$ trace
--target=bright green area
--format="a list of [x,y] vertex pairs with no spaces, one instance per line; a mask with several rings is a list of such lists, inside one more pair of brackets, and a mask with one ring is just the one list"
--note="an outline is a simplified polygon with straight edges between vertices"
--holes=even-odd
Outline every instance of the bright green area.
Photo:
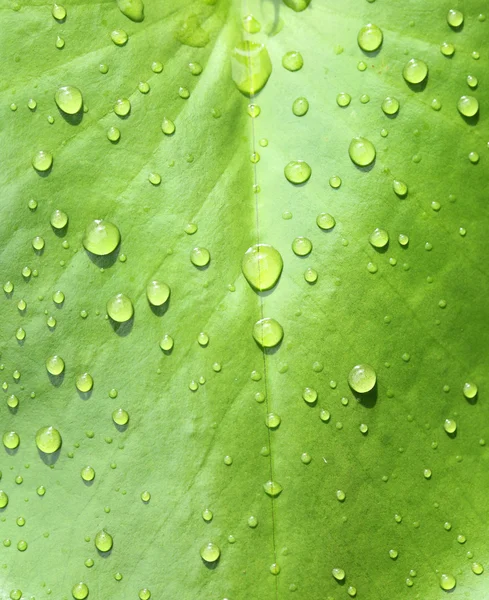
[[[442,599],[486,599],[488,584],[489,409],[487,228],[489,23],[476,0],[457,5],[422,2],[262,0],[155,0],[53,5],[5,0],[0,10],[3,76],[0,84],[1,214],[0,382],[5,395],[0,410],[0,600],[94,598],[114,599],[343,600]],[[277,251],[244,256],[259,243]],[[56,92],[67,85],[76,92],[55,101]],[[439,49],[449,43],[456,49],[449,57]]]

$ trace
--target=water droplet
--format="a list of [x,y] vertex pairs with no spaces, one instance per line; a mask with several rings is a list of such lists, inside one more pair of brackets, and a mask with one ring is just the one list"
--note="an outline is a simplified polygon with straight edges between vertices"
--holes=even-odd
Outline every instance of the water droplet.
[[346,107],[350,104],[351,100],[351,96],[347,93],[343,92],[337,95],[336,100],[338,106],[342,107]]
[[294,184],[300,184],[304,183],[308,181],[310,177],[312,172],[311,168],[308,163],[302,160],[298,160],[296,161],[292,161],[287,164],[284,170],[284,174],[288,181]]
[[431,479],[432,475],[432,473],[431,469],[426,468],[428,469],[424,469],[423,474],[426,479]]
[[398,113],[400,105],[399,101],[395,98],[391,97],[386,97],[383,102],[381,107],[383,111],[386,115],[394,115]]
[[161,73],[163,70],[163,65],[162,63],[158,61],[154,61],[151,66],[152,71],[155,73]]
[[370,165],[374,160],[376,156],[376,151],[374,146],[368,139],[361,137],[355,137],[350,143],[348,152],[351,160],[357,165],[363,167]]
[[474,89],[475,88],[478,86],[478,79],[476,76],[472,75],[469,74],[466,79],[467,85],[472,88]]
[[124,117],[128,115],[131,109],[131,104],[128,98],[122,98],[117,100],[114,106],[114,110],[115,114],[121,117]]
[[398,239],[400,245],[403,246],[407,246],[409,242],[409,237],[405,234],[399,234]]
[[269,413],[266,417],[265,421],[266,425],[269,429],[275,429],[280,425],[281,421],[281,417],[275,413]]
[[450,574],[442,574],[440,577],[440,586],[443,590],[448,591],[449,591],[455,588],[456,584],[456,580],[454,576]]
[[[310,404],[314,404],[317,400],[318,396],[317,391],[313,388],[309,387],[305,387],[302,393],[302,397],[306,403]],[[328,418],[329,420],[329,415]]]
[[312,284],[316,282],[318,278],[318,274],[317,271],[309,267],[310,268],[307,268],[304,274],[304,278],[306,282]]
[[474,51],[471,53],[471,57],[475,60],[479,60],[480,56],[480,53],[478,51]]
[[149,589],[145,588],[144,588],[140,590],[138,595],[140,599],[141,600],[149,600],[151,597],[151,593]]
[[282,64],[284,68],[292,72],[302,69],[304,63],[302,55],[297,51],[289,51],[283,56],[282,60]]
[[242,271],[249,284],[258,291],[264,291],[273,288],[276,284],[281,274],[283,266],[283,261],[279,252],[274,248],[267,244],[256,244],[248,249],[244,255],[242,261]]
[[451,43],[447,42],[443,42],[440,47],[440,50],[443,55],[449,57],[453,55],[455,51],[455,47]]
[[95,545],[98,550],[105,553],[110,551],[113,546],[113,538],[108,532],[104,530],[100,530],[95,537]]
[[133,305],[130,299],[126,295],[119,293],[108,300],[106,307],[107,313],[112,320],[119,323],[124,323],[131,319],[134,313]]
[[121,134],[120,130],[116,127],[111,126],[107,131],[106,135],[108,140],[114,143],[118,142],[120,140]]
[[117,0],[117,4],[120,11],[127,17],[131,20],[137,22],[142,22],[144,19],[144,5],[142,0]]
[[118,227],[107,221],[99,219],[95,219],[86,228],[82,242],[85,249],[93,254],[100,256],[108,255],[116,249],[120,242],[121,237]]
[[7,493],[2,490],[0,490],[0,509],[1,509],[5,508],[8,504],[9,500]]
[[41,172],[45,172],[49,170],[52,166],[53,162],[53,158],[52,154],[46,151],[40,150],[34,156],[32,160],[32,165],[36,171]]
[[464,396],[468,399],[472,399],[477,396],[478,392],[478,387],[475,383],[471,382],[468,382],[464,384],[463,388],[463,392]]
[[345,501],[346,497],[346,496],[345,492],[341,490],[337,490],[336,495],[337,499],[341,502]]
[[376,372],[369,364],[359,364],[352,368],[348,377],[348,382],[351,388],[355,391],[363,394],[371,391],[376,384]]
[[407,195],[408,191],[408,187],[406,183],[402,181],[398,180],[393,180],[393,181],[392,185],[394,193],[400,197],[404,197]]
[[123,46],[127,43],[128,39],[128,35],[125,31],[121,29],[116,29],[118,30],[113,30],[111,33],[111,39],[115,45],[119,46]]
[[20,442],[20,438],[18,434],[16,432],[12,431],[7,431],[9,432],[5,432],[2,438],[3,445],[8,449],[15,449],[19,446]]
[[344,580],[346,575],[344,570],[340,568],[333,568],[332,570],[332,574],[335,579],[340,582]]
[[284,333],[281,325],[273,318],[266,317],[261,319],[255,323],[253,330],[253,336],[257,343],[264,348],[270,348],[276,346],[282,341]]
[[210,261],[210,252],[206,248],[200,247],[196,247],[191,250],[190,257],[192,264],[198,267],[203,267],[208,265]]
[[52,227],[58,230],[62,229],[67,226],[68,220],[68,215],[60,210],[55,210],[52,214],[50,220]]
[[317,216],[316,221],[316,223],[320,229],[324,230],[328,230],[333,229],[336,223],[334,217],[328,213],[321,213]]
[[369,433],[368,432],[368,425],[364,424],[361,424],[359,427],[360,432],[363,434]]
[[57,355],[53,355],[46,360],[46,368],[49,373],[54,376],[58,376],[64,371],[65,365],[64,361],[61,357]]
[[447,14],[447,21],[450,26],[454,28],[458,28],[462,25],[464,20],[464,16],[462,12],[458,10],[452,9],[450,9]]
[[154,280],[147,284],[146,292],[147,298],[150,304],[154,306],[162,306],[168,300],[171,291],[169,286],[165,283],[160,282],[156,280]]
[[17,397],[13,394],[7,399],[7,405],[11,408],[13,409],[18,407],[19,403],[19,401]]
[[466,117],[473,117],[478,113],[479,109],[479,105],[478,101],[475,97],[471,96],[464,95],[459,98],[457,105],[458,110],[460,114]]
[[46,454],[51,454],[55,452],[60,448],[62,444],[62,440],[60,432],[52,426],[45,426],[38,430],[35,437],[35,441],[37,446],[40,451]]
[[426,78],[428,74],[428,67],[425,62],[421,60],[413,58],[408,61],[404,67],[403,72],[403,76],[406,82],[413,84],[418,84],[423,82]]
[[90,466],[86,466],[81,470],[80,474],[82,479],[87,482],[92,481],[95,477],[95,470]]
[[373,24],[368,24],[361,28],[358,34],[357,39],[359,47],[366,52],[372,52],[377,50],[381,46],[383,39],[383,35],[381,29],[377,26]]
[[451,419],[446,419],[443,426],[446,432],[450,434],[452,434],[456,432],[457,428],[457,424],[455,420]]
[[37,236],[33,238],[32,242],[32,246],[34,250],[41,251],[44,247],[45,243],[43,238],[39,236]]
[[140,496],[141,500],[145,503],[147,503],[150,501],[151,497],[151,495],[149,491],[143,491]]
[[121,408],[115,410],[112,414],[112,418],[115,424],[120,426],[124,426],[128,424],[129,420],[129,415],[127,411]]
[[203,70],[203,68],[200,63],[196,62],[189,62],[188,65],[188,69],[191,74],[195,76],[197,76],[201,74]]
[[200,548],[200,553],[201,557],[205,562],[212,563],[216,562],[220,556],[220,549],[215,543],[209,542]]
[[249,41],[241,41],[235,48],[232,55],[232,78],[238,89],[247,96],[251,96],[259,92],[265,86],[272,72],[272,65],[268,51],[264,45]]
[[88,597],[89,593],[89,589],[87,585],[85,583],[81,582],[72,587],[72,595],[75,600],[84,600]]
[[293,101],[292,110],[293,114],[297,116],[303,116],[308,112],[309,108],[309,103],[307,99],[303,97],[300,97]]
[[483,567],[480,563],[476,562],[473,562],[471,568],[474,574],[479,575],[483,573],[484,572],[484,568]]
[[55,101],[59,109],[63,112],[70,115],[76,114],[81,110],[83,103],[83,99],[81,91],[77,88],[73,86],[68,85],[58,88],[55,94]]
[[460,534],[457,537],[457,542],[461,544],[464,544],[466,541],[466,537],[464,535]]
[[266,494],[272,497],[277,497],[281,493],[283,489],[281,485],[275,481],[269,480],[263,486],[264,490]]
[[383,248],[387,245],[389,241],[389,237],[388,232],[380,228],[376,228],[371,234],[369,238],[369,241],[372,246],[376,248]]
[[16,336],[17,340],[21,341],[25,339],[26,335],[26,334],[25,330],[21,327],[19,328],[18,328],[16,332]]
[[305,256],[309,254],[312,250],[312,242],[308,238],[302,237],[298,237],[293,240],[292,245],[292,249],[294,253],[298,256]]
[[55,19],[59,21],[63,21],[66,18],[67,14],[66,9],[61,5],[54,3],[52,9],[52,15]]
[[202,517],[204,521],[209,522],[213,519],[213,514],[211,510],[207,509],[205,509],[202,513]]
[[166,334],[165,334],[161,340],[159,345],[162,350],[166,352],[170,352],[173,348],[174,343],[173,339],[170,335]]

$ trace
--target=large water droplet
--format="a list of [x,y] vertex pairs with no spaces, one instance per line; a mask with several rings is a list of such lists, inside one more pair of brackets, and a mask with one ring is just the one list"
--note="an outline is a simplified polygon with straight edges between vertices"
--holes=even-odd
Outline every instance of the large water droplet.
[[376,151],[374,145],[367,139],[363,137],[355,137],[350,143],[348,152],[351,160],[357,165],[363,167],[370,165],[374,160],[376,156]]
[[131,20],[137,22],[142,22],[144,19],[144,5],[142,0],[117,0],[117,4],[121,12],[127,17]]
[[115,114],[121,117],[124,117],[128,115],[131,109],[131,104],[129,100],[130,99],[124,98],[119,98],[114,105],[114,110]]
[[332,570],[332,574],[335,579],[340,582],[344,580],[346,575],[344,570],[340,568],[333,568]]
[[457,424],[455,420],[451,419],[446,419],[443,426],[446,432],[450,434],[452,434],[456,432],[457,428]]
[[216,562],[220,556],[220,549],[215,543],[209,542],[200,548],[200,553],[201,557],[205,562],[212,563]]
[[64,371],[65,365],[64,360],[58,355],[54,355],[49,357],[46,361],[46,368],[49,373],[54,376],[58,376]]
[[245,277],[249,284],[258,291],[263,291],[268,290],[275,286],[281,274],[283,266],[283,261],[279,252],[273,246],[266,244],[256,244],[248,249],[244,255],[242,261],[242,270]]
[[120,29],[116,30],[111,31],[111,38],[114,44],[118,46],[123,46],[127,43],[128,39],[128,35],[124,30]]
[[302,237],[298,237],[293,240],[292,247],[293,252],[298,256],[307,256],[312,250],[312,242],[308,238]]
[[36,171],[41,172],[45,172],[49,170],[52,166],[53,162],[53,157],[51,153],[43,150],[39,150],[34,156],[32,160],[32,165]]
[[20,442],[20,438],[18,434],[14,431],[7,431],[9,432],[5,432],[2,438],[3,445],[8,449],[12,450],[17,448],[19,446]]
[[297,51],[289,51],[283,56],[282,60],[282,64],[284,68],[292,72],[298,71],[302,68],[304,63],[302,55]]
[[60,448],[62,444],[62,440],[60,432],[52,426],[46,426],[39,429],[36,434],[35,439],[36,445],[40,451],[46,454],[51,454],[56,452]]
[[366,52],[372,52],[376,50],[381,46],[383,39],[383,35],[381,29],[376,25],[372,24],[368,24],[361,28],[358,34],[357,40],[360,48]]
[[156,280],[152,280],[147,286],[146,292],[148,300],[152,306],[162,306],[168,299],[170,295],[170,287],[165,283],[160,282]]
[[464,95],[459,98],[457,105],[458,111],[464,116],[469,117],[473,117],[478,113],[479,109],[479,105],[478,101],[475,97],[471,96]]
[[376,228],[369,237],[369,241],[372,246],[376,248],[382,248],[387,245],[389,241],[389,237],[388,232],[380,228]]
[[201,247],[196,247],[191,250],[190,259],[193,264],[198,267],[203,267],[209,264],[210,260],[210,253],[208,249]]
[[466,382],[463,387],[463,392],[464,396],[468,399],[472,399],[477,396],[478,391],[478,387],[475,383],[471,382]]
[[257,343],[264,348],[270,348],[279,344],[283,338],[284,333],[281,325],[273,318],[266,317],[261,319],[255,323],[253,330],[253,336]]
[[288,181],[294,184],[300,184],[304,183],[309,180],[312,172],[311,168],[308,163],[302,160],[298,160],[289,162],[284,169],[284,174]]
[[83,99],[81,91],[77,88],[73,86],[68,85],[58,88],[55,94],[55,101],[60,110],[65,113],[71,115],[77,114],[81,110],[83,103]]
[[406,63],[403,70],[403,76],[406,82],[413,84],[418,84],[424,81],[428,74],[428,68],[425,62],[421,60],[413,58]]
[[113,546],[113,538],[108,532],[104,530],[100,530],[95,537],[95,545],[98,550],[105,553],[110,551]]
[[121,238],[119,230],[115,225],[107,221],[96,219],[89,224],[86,228],[82,242],[85,249],[93,254],[101,256],[109,254],[115,250],[119,244]]
[[263,486],[264,490],[266,494],[272,497],[277,497],[281,493],[283,489],[281,485],[275,481],[269,480]]
[[358,364],[350,372],[348,378],[348,383],[353,390],[359,393],[366,393],[371,391],[374,387],[376,383],[376,372],[369,364]]
[[454,9],[450,9],[447,14],[447,21],[449,25],[453,28],[457,28],[461,26],[462,25],[464,20],[464,16],[462,12],[458,10]]
[[55,19],[59,21],[63,21],[66,18],[67,14],[66,9],[61,5],[54,3],[52,9],[52,15]]
[[80,582],[73,586],[72,591],[72,595],[75,600],[84,600],[88,597],[89,593],[89,589],[87,585],[82,582]]
[[232,55],[232,78],[239,90],[245,95],[250,96],[259,92],[266,84],[272,72],[272,65],[268,51],[264,45],[249,41],[242,41],[235,48]]
[[5,508],[8,504],[9,500],[8,496],[6,492],[2,490],[0,490],[0,509],[1,509]]
[[390,97],[386,97],[383,102],[381,107],[384,113],[387,115],[391,116],[396,114],[399,110],[400,105],[398,100],[396,98]]
[[306,9],[309,5],[311,1],[312,0],[283,0],[284,4],[290,8],[297,12],[300,12]]
[[446,591],[450,591],[454,589],[456,585],[456,580],[454,576],[450,574],[442,574],[440,577],[440,586],[442,589]]
[[53,228],[58,230],[62,229],[67,226],[68,220],[68,215],[60,210],[55,210],[51,216],[50,222]]
[[114,321],[120,323],[126,322],[131,319],[134,313],[132,302],[126,295],[120,293],[108,300],[106,307],[109,317]]

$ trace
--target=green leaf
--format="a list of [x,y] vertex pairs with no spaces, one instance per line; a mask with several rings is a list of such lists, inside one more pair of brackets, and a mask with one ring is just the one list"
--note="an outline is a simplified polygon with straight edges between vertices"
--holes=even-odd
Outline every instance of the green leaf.
[[1,268],[4,290],[0,336],[3,390],[0,498],[1,552],[0,599],[89,598],[342,599],[441,598],[455,584],[452,598],[485,598],[487,587],[488,405],[486,228],[488,23],[475,0],[463,2],[463,24],[454,4],[368,2],[181,0],[170,2],[113,0],[99,4],[67,3],[65,7],[9,1],[2,7],[2,189]]

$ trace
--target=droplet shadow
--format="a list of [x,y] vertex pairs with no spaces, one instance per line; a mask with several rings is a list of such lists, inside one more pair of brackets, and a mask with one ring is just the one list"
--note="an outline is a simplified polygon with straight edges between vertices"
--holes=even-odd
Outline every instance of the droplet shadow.
[[219,562],[219,559],[213,562],[209,562],[205,560],[202,557],[202,561],[204,565],[207,569],[212,570],[216,569]]
[[11,449],[4,446],[4,449],[6,453],[10,456],[15,456],[18,452],[20,447],[20,443],[16,448]]
[[370,172],[375,166],[376,162],[376,157],[371,164],[366,166],[360,166],[355,163],[353,163],[356,168],[360,171],[366,173]]
[[53,453],[45,453],[38,449],[38,452],[39,456],[44,463],[48,466],[53,466],[58,460],[60,456],[61,452],[61,448],[58,449],[58,450]]
[[152,312],[155,316],[161,317],[168,311],[170,303],[170,297],[168,300],[161,305],[157,306],[150,304],[150,308]]
[[455,432],[446,432],[447,436],[451,439],[456,439],[457,435],[457,430],[453,431]]
[[58,112],[60,116],[64,119],[64,121],[73,126],[77,126],[78,125],[82,122],[83,118],[83,107],[81,107],[79,111],[77,113],[73,114],[69,114],[64,112],[58,107]]
[[255,342],[260,349],[262,350],[265,355],[270,356],[274,355],[280,348],[282,346],[283,338],[277,345],[271,348],[263,348],[255,339]]
[[95,478],[91,480],[86,480],[82,479],[83,483],[84,483],[85,487],[92,487],[95,482]]
[[120,432],[122,433],[126,431],[128,429],[129,423],[123,424],[125,425],[119,425],[121,424],[114,423],[115,428]]
[[376,405],[378,397],[378,389],[376,384],[373,389],[366,393],[359,393],[352,389],[351,390],[358,402],[367,408],[372,408]]
[[475,126],[478,124],[480,116],[479,112],[477,112],[474,116],[470,117],[461,114],[460,116],[461,116],[467,125],[471,126]]
[[56,387],[60,387],[62,384],[64,380],[65,375],[64,370],[62,373],[58,375],[54,375],[48,372],[48,376],[50,381],[52,385]]
[[466,398],[467,402],[472,405],[476,405],[478,401],[478,394],[477,394],[472,398]]
[[416,93],[419,93],[424,91],[427,85],[428,80],[427,76],[422,82],[418,83],[412,83],[405,80],[406,83],[411,90],[412,91]]
[[87,250],[86,249],[86,253],[89,259],[99,268],[106,269],[112,267],[117,260],[120,252],[120,243],[115,250],[109,254],[105,255],[98,255],[94,254]]
[[115,333],[120,337],[124,337],[130,334],[134,325],[134,315],[127,321],[120,323],[115,321],[109,317],[109,321],[112,328]]
[[375,251],[379,254],[384,254],[388,251],[390,243],[388,242],[382,247],[380,247],[372,246]]
[[112,553],[112,548],[109,550],[105,552],[102,551],[97,548],[97,552],[100,558],[106,559],[110,557]]
[[53,168],[53,165],[51,165],[48,169],[44,171],[40,171],[34,168],[34,169],[38,176],[44,178],[48,177],[51,173]]
[[85,401],[90,399],[91,395],[92,397],[93,389],[90,390],[86,392],[83,392],[77,389],[77,392],[80,399]]
[[51,226],[52,230],[56,236],[60,238],[66,236],[68,228],[68,224],[65,225],[65,226],[61,228],[57,228],[53,226]]

